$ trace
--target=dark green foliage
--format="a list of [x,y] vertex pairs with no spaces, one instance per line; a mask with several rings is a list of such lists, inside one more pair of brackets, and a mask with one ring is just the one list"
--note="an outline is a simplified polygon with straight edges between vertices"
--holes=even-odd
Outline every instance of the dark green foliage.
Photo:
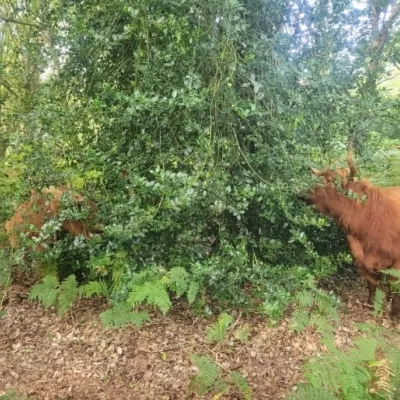
[[[202,291],[222,306],[233,305],[254,308],[269,315],[274,322],[280,318],[294,291],[306,286],[311,277],[324,278],[350,263],[343,234],[334,225],[316,214],[302,200],[313,181],[307,166],[335,162],[343,165],[347,136],[356,133],[358,154],[366,161],[383,137],[396,137],[398,101],[381,92],[361,90],[366,77],[369,34],[364,32],[368,10],[355,9],[350,2],[335,0],[329,7],[323,2],[297,2],[293,7],[279,0],[204,0],[173,1],[139,0],[134,2],[119,1],[48,2],[49,11],[36,14],[20,5],[26,18],[41,22],[35,34],[22,27],[0,55],[0,69],[18,92],[15,96],[0,84],[1,127],[0,166],[8,175],[0,178],[0,218],[2,222],[12,214],[12,205],[28,195],[30,189],[67,183],[98,204],[97,221],[103,225],[104,234],[89,241],[58,233],[58,243],[49,245],[45,254],[30,256],[53,266],[61,282],[74,274],[78,283],[101,282],[102,288],[92,286],[88,292],[106,295],[119,303],[147,304],[168,312],[175,298],[186,297],[191,305]],[[67,209],[62,216],[83,216],[83,210]],[[53,75],[40,78],[41,71],[51,64],[54,68]],[[46,225],[46,237],[53,235],[58,225]],[[4,22],[0,27],[5,38],[11,31]],[[132,281],[143,272],[146,278],[139,282]],[[364,34],[347,35],[349,28]],[[67,307],[73,297],[61,299]],[[60,51],[67,51],[67,57],[58,58]],[[38,39],[50,35],[48,44]],[[28,57],[15,56],[24,50]],[[392,143],[388,140],[383,148],[387,150]]]
[[[304,168],[309,147],[302,142],[296,128],[305,129],[303,103],[308,97],[299,87],[298,98],[288,108],[287,94],[296,89],[291,83],[298,72],[288,67],[286,78],[277,67],[272,43],[263,36],[274,38],[286,9],[273,3],[211,1],[201,2],[167,3],[141,0],[132,7],[121,1],[111,3],[101,2],[95,7],[85,3],[68,3],[65,10],[58,10],[69,26],[58,40],[68,46],[69,55],[59,75],[43,84],[36,95],[35,108],[29,116],[29,134],[12,142],[11,147],[17,152],[25,152],[24,162],[32,185],[39,186],[67,182],[99,203],[99,219],[106,229],[102,239],[91,244],[65,240],[63,258],[52,249],[60,267],[71,265],[60,279],[75,273],[80,282],[114,276],[114,269],[118,269],[120,278],[109,295],[126,300],[131,276],[154,264],[170,272],[171,288],[178,297],[187,294],[189,302],[193,302],[200,288],[205,288],[220,301],[239,304],[250,303],[255,296],[265,302],[265,311],[272,315],[281,313],[290,291],[307,279],[308,275],[325,276],[334,271],[339,249],[330,254],[327,250],[332,239],[323,235],[312,243],[316,232],[331,232],[324,221],[315,217],[296,197],[299,187],[308,175]],[[131,301],[141,300],[167,311],[170,305],[161,284],[156,286],[157,298],[151,298],[150,283],[132,288]],[[126,255],[123,267],[113,264],[114,253],[123,251]],[[100,259],[103,269],[89,269]],[[243,284],[253,289],[251,294],[242,292]],[[307,133],[312,141],[312,129],[307,128]],[[191,274],[190,283],[182,270]]]

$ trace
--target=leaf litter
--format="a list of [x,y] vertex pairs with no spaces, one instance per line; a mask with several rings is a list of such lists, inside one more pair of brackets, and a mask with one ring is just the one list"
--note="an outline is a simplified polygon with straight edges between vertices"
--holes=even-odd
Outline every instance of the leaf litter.
[[[309,328],[297,335],[289,330],[289,318],[284,319],[277,327],[268,327],[265,319],[258,317],[241,318],[236,328],[246,327],[246,341],[235,340],[234,331],[230,332],[227,340],[217,346],[206,342],[207,329],[215,320],[197,317],[185,307],[178,307],[165,317],[153,315],[151,322],[146,324],[139,330],[128,328],[117,330],[105,330],[99,321],[98,314],[106,309],[106,305],[97,300],[79,302],[68,316],[61,318],[53,311],[45,311],[41,306],[24,300],[22,295],[8,302],[5,315],[0,320],[0,394],[12,389],[33,399],[54,400],[58,399],[103,400],[135,399],[164,400],[199,398],[188,391],[189,378],[197,372],[190,360],[190,355],[194,353],[210,357],[225,371],[238,371],[246,378],[252,389],[254,399],[281,399],[301,381],[303,364],[310,356],[322,351],[317,334]],[[366,311],[363,302],[366,292],[364,285],[358,280],[350,288],[347,280],[341,294],[342,300],[347,306],[347,313],[341,316],[341,322],[336,335],[336,342],[340,347],[349,345],[356,333],[352,323],[373,321],[372,312]],[[223,395],[220,399],[239,399],[239,395],[232,390]]]

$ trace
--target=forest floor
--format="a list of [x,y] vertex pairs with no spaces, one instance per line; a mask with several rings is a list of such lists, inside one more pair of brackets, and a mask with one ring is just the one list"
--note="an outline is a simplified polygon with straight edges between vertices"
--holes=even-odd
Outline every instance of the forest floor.
[[[52,310],[46,311],[38,304],[22,300],[20,295],[13,294],[6,308],[6,315],[0,319],[0,395],[10,389],[34,399],[120,400],[131,399],[165,400],[198,398],[188,390],[189,379],[197,372],[190,360],[190,355],[194,353],[211,357],[224,372],[237,371],[244,375],[252,389],[254,399],[281,399],[302,380],[301,367],[309,357],[322,351],[317,334],[310,329],[296,335],[289,328],[289,316],[276,327],[267,327],[265,319],[258,317],[246,317],[241,313],[236,313],[236,326],[247,326],[250,334],[246,344],[230,338],[223,344],[211,345],[205,341],[206,329],[215,319],[196,316],[183,306],[164,317],[156,316],[139,330],[132,328],[105,331],[97,315],[107,307],[99,301],[82,301],[74,307],[70,314],[61,318]],[[349,345],[356,334],[353,323],[373,320],[372,312],[363,304],[366,298],[365,284],[358,279],[354,281],[345,279],[332,282],[328,287],[339,295],[346,309],[341,315],[341,322],[335,336],[339,346]],[[240,399],[235,390],[231,390],[220,399]],[[18,288],[13,287],[10,293],[17,292]]]

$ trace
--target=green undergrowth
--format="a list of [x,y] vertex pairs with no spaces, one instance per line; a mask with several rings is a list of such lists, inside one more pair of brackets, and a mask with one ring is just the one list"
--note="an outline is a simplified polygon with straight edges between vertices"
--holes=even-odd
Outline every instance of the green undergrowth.
[[[313,286],[307,290],[303,290],[296,295],[296,308],[291,318],[291,329],[299,335],[304,329],[313,329],[318,334],[320,350],[302,365],[303,379],[285,398],[292,400],[396,400],[400,394],[400,333],[395,329],[386,327],[380,324],[380,300],[375,302],[378,309],[373,311],[377,318],[375,323],[354,323],[348,332],[352,332],[351,338],[346,345],[338,345],[336,338],[341,324],[339,313],[341,306],[336,297]],[[232,392],[235,389],[241,399],[252,399],[251,383],[239,372],[233,372],[223,368],[209,355],[191,354],[191,360],[196,369],[196,374],[190,379],[189,390],[196,392],[199,396],[212,395],[214,399]],[[239,317],[235,322],[231,315],[223,313],[219,316],[215,323],[211,324],[206,331],[206,341],[223,347],[226,339],[237,337],[237,333],[245,329],[244,325],[237,327],[234,333],[230,329],[239,322]]]
[[[199,294],[200,287],[196,281],[190,279],[190,275],[183,268],[178,267],[171,269],[168,273],[155,270],[137,274],[129,285],[129,294],[126,302],[116,302],[107,310],[100,315],[101,320],[106,326],[119,327],[129,324],[139,326],[148,319],[148,313],[132,311],[141,306],[153,307],[165,315],[172,307],[171,295],[177,298],[185,296],[189,305],[195,301]],[[70,310],[76,300],[84,298],[100,297],[107,298],[109,294],[107,284],[103,281],[93,281],[79,286],[75,276],[71,275],[61,282],[53,275],[46,275],[42,280],[31,288],[29,295],[29,300],[37,300],[46,308],[54,306],[61,316]]]
[[18,392],[13,390],[9,390],[3,394],[0,395],[0,400],[29,400],[29,398],[24,395],[18,394]]
[[[299,334],[306,329],[313,329],[318,334],[321,350],[303,364],[303,382],[297,385],[297,390],[287,394],[287,400],[331,400],[395,400],[400,393],[400,335],[397,330],[385,327],[379,322],[383,312],[383,291],[377,290],[374,312],[376,323],[354,324],[352,328],[352,338],[345,347],[336,343],[337,328],[341,325],[340,312],[343,307],[337,297],[318,288],[310,281],[308,287],[298,292],[294,298],[290,327],[295,334]],[[168,313],[172,304],[172,297],[185,296],[188,302],[190,283],[189,277],[179,269],[163,275],[154,275],[154,288],[144,287],[139,279],[134,281],[129,301],[115,304],[99,316],[106,327],[120,328],[129,325],[139,328],[150,318],[145,308],[154,307],[162,313]],[[190,380],[189,391],[197,393],[199,396],[212,395],[216,398],[235,392],[243,399],[252,399],[251,385],[239,371],[231,371],[222,367],[210,355],[192,354],[190,358],[197,372]],[[99,282],[93,282],[79,286],[72,275],[60,283],[54,276],[47,276],[30,290],[29,298],[38,300],[46,307],[55,307],[61,315],[68,312],[76,299],[97,296],[106,296],[107,287]],[[249,340],[249,325],[241,320],[241,312],[235,320],[231,314],[224,312],[219,315],[214,322],[209,325],[205,332],[204,342],[211,346],[217,346],[222,349],[233,340],[245,345]]]
[[[329,8],[318,2],[312,6],[321,23],[314,26],[321,38],[315,44],[318,49],[306,49],[313,41],[303,40],[295,22],[303,11],[290,7],[297,16],[289,17],[286,3],[275,0],[199,0],[175,1],[137,0],[134,4],[118,1],[48,3],[51,10],[35,13],[25,4],[4,9],[4,15],[23,13],[28,20],[44,19],[37,29],[52,26],[44,32],[28,31],[29,25],[19,26],[17,42],[7,41],[7,56],[17,64],[16,74],[3,71],[22,93],[14,97],[1,85],[0,96],[5,96],[1,125],[0,167],[6,174],[0,176],[0,223],[11,216],[16,206],[29,197],[31,190],[56,185],[68,185],[97,204],[95,219],[105,232],[87,240],[62,233],[62,218],[85,218],[83,211],[66,206],[57,221],[46,221],[40,236],[31,242],[22,241],[25,260],[18,267],[40,277],[53,272],[61,284],[51,290],[59,292],[54,301],[61,313],[68,299],[59,298],[63,282],[73,274],[77,283],[105,282],[109,300],[121,311],[120,304],[148,304],[165,313],[172,305],[171,295],[193,302],[199,290],[222,308],[254,308],[278,322],[293,296],[311,278],[327,278],[349,262],[344,236],[336,226],[310,209],[302,198],[313,182],[308,165],[320,166],[336,158],[345,163],[345,147],[349,134],[356,130],[368,145],[370,131],[363,124],[375,129],[388,103],[371,95],[352,95],[364,68],[355,68],[356,76],[345,68],[348,41],[337,37],[336,32],[345,32],[349,20],[346,1]],[[32,83],[32,93],[26,96],[26,83],[34,79],[30,69],[37,64],[39,78],[53,64],[57,49],[69,49],[58,72]],[[23,49],[37,62],[22,67],[21,45],[35,43]],[[32,256],[29,250],[34,241],[46,246],[45,254]],[[281,26],[287,22],[296,33],[292,38]],[[383,136],[392,128],[388,123],[378,135]],[[37,38],[52,36],[45,43]],[[336,44],[329,39],[332,35],[339,40]],[[335,67],[329,63],[343,60]],[[179,278],[171,276],[180,269]]]
[[286,399],[297,400],[319,400],[323,399],[342,400],[392,400],[398,398],[400,391],[400,350],[399,333],[394,330],[390,330],[374,324],[356,324],[355,328],[359,329],[359,336],[354,339],[351,346],[344,349],[339,349],[331,337],[324,336],[321,342],[325,348],[324,352],[308,361],[303,367],[305,383],[299,385],[297,391],[288,395]]
[[[335,330],[340,324],[334,298],[318,290],[308,292],[302,291],[297,296],[298,307],[292,317],[292,329],[299,332],[308,327],[314,328],[320,335],[323,351],[306,362],[303,369],[305,383],[301,383],[295,392],[287,395],[287,400],[396,400],[400,394],[400,333],[395,329],[387,328],[379,324],[378,319],[375,324],[354,324],[353,330],[355,335],[350,345],[339,347],[335,340]],[[382,312],[382,302],[383,292],[378,289],[375,300],[374,315],[378,318]]]
[[223,371],[210,357],[193,354],[190,358],[197,370],[197,374],[191,378],[189,386],[189,391],[196,392],[199,396],[203,396],[207,394],[212,394],[215,399],[219,398],[231,390],[236,389],[242,399],[248,400],[252,400],[252,390],[244,376],[237,371],[229,372]]

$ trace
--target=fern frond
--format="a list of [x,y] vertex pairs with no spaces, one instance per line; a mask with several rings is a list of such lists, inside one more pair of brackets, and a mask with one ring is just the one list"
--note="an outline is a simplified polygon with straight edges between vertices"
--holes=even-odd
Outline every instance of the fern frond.
[[9,284],[10,282],[11,272],[10,268],[4,265],[5,264],[0,264],[0,288],[6,288]]
[[370,397],[365,397],[368,386],[372,383],[372,376],[370,371],[367,367],[369,362],[375,359],[375,354],[377,347],[377,342],[375,338],[360,338],[355,342],[355,346],[348,351],[341,351],[336,348],[332,342],[328,342],[328,354],[312,359],[306,366],[305,371],[305,376],[308,382],[312,387],[319,388],[323,388],[331,393],[340,393],[342,398],[346,400],[351,399],[356,399],[363,400]]
[[47,275],[43,278],[43,282],[47,287],[51,287],[55,288],[59,286],[59,284],[60,284],[58,279],[57,276],[53,275]]
[[392,378],[394,375],[390,361],[387,359],[382,359],[380,360],[369,363],[369,367],[374,370],[374,376],[375,380],[369,390],[370,393],[375,394],[380,392],[384,392],[387,396],[387,397],[392,398],[394,393],[395,388],[392,384]]
[[139,285],[134,285],[131,293],[127,302],[133,306],[137,306],[144,303],[158,307],[164,315],[168,312],[172,305],[169,295],[163,282],[161,281],[156,281],[152,282],[147,282],[143,284]]
[[69,310],[70,310],[74,302],[78,296],[78,284],[76,280],[75,275],[71,275],[65,279],[61,284],[59,288],[59,292],[57,300],[58,307],[57,307],[59,315],[65,314]]
[[392,289],[392,291],[396,293],[400,293],[400,270],[392,269],[388,269],[380,271],[385,274],[395,278],[395,280],[390,280],[390,285]]
[[384,328],[381,326],[370,323],[355,323],[356,328],[362,331],[372,335],[381,335],[383,332]]
[[318,332],[325,336],[332,336],[334,331],[333,327],[329,322],[326,317],[317,315],[312,315],[310,318],[310,322],[309,324],[315,328],[317,332]]
[[[304,366],[304,373],[307,383],[304,387],[299,388],[298,392],[289,396],[292,400],[312,399],[315,395],[323,399],[326,393],[335,397],[331,398],[346,400],[394,400],[395,391],[400,387],[400,352],[394,337],[397,333],[381,326],[365,324],[356,324],[357,328],[366,333],[365,337],[360,337],[354,340],[353,346],[343,351],[336,347],[333,334],[328,324],[328,334],[325,333],[321,341],[326,347],[327,351],[323,354],[313,358]],[[327,316],[311,314],[310,325],[317,326],[319,330],[324,331],[328,320]],[[380,360],[376,359],[379,354]]]
[[310,290],[303,290],[295,296],[298,303],[298,307],[293,314],[290,326],[291,329],[298,332],[303,330],[306,326],[312,326],[319,332],[325,336],[333,336],[333,326],[330,324],[329,319],[336,321],[338,321],[338,314],[335,302],[330,296],[321,290],[313,288]]
[[339,376],[341,384],[341,390],[343,393],[345,399],[365,400],[366,387],[368,383],[372,379],[366,368],[361,364],[357,365],[357,364],[352,363],[348,360],[343,359],[339,364],[339,367],[341,372]]
[[325,390],[321,387],[314,387],[310,385],[306,384],[300,384],[297,391],[294,393],[290,393],[284,400],[336,400],[337,398],[333,395]]
[[135,307],[145,302],[149,294],[149,285],[143,284],[136,284],[132,286],[132,291],[127,301],[131,306]]
[[169,280],[169,287],[174,290],[178,298],[184,294],[188,290],[189,284],[189,274],[184,268],[180,267],[175,267],[170,270],[168,274]]
[[400,279],[400,270],[394,269],[383,269],[385,270],[380,270],[381,273],[397,278],[399,281]]
[[233,317],[226,313],[222,313],[219,317],[216,323],[213,324],[207,329],[206,340],[210,342],[214,341],[221,342],[223,341],[226,332],[229,327],[232,323],[233,321]]
[[135,286],[136,285],[144,284],[146,282],[152,281],[158,278],[159,274],[156,268],[152,267],[147,269],[141,271],[141,272],[134,274],[133,278],[131,282],[131,287]]
[[91,281],[86,284],[79,287],[79,297],[84,298],[90,298],[94,296],[95,295],[99,297],[103,297],[101,296],[107,297],[108,293],[108,289],[106,283],[103,281]]
[[390,364],[392,373],[392,377],[391,382],[393,387],[398,389],[399,391],[400,385],[400,351],[392,351],[392,348],[390,347],[389,351],[386,352],[386,356]]
[[128,304],[118,304],[100,314],[100,318],[103,324],[108,327],[117,328],[123,327],[127,325],[133,325],[139,329],[143,324],[145,322],[149,320],[149,315],[145,312],[133,312],[131,308]]
[[42,283],[35,284],[31,289],[28,296],[29,300],[38,300],[46,309],[52,306],[56,305],[59,288],[59,282],[56,276],[51,275],[47,275],[43,278]]
[[338,315],[337,310],[333,302],[332,298],[322,291],[321,290],[317,290],[314,294],[315,298],[315,303],[317,306],[319,312],[324,315],[336,321],[338,320]]
[[147,300],[148,304],[158,307],[164,315],[169,311],[172,305],[169,295],[164,285],[160,282],[156,282],[153,284],[149,283],[149,288],[153,289],[149,294]]
[[350,356],[352,361],[356,363],[365,361],[366,362],[370,361],[375,359],[375,355],[378,345],[377,340],[371,336],[367,338],[359,338],[355,341],[354,346],[349,352],[349,356]]
[[112,286],[114,290],[116,290],[120,288],[123,282],[124,272],[124,264],[118,260],[117,261],[113,263],[112,270]]
[[375,318],[383,312],[385,297],[385,293],[379,288],[376,289],[376,290],[373,307],[374,308],[374,312]]
[[296,298],[300,306],[300,307],[305,308],[310,307],[313,305],[314,301],[313,293],[311,291],[301,290],[296,296]]
[[252,391],[245,377],[238,372],[231,372],[229,376],[230,380],[232,381],[244,398],[246,400],[251,400],[252,398]]
[[191,390],[195,390],[199,396],[203,396],[217,388],[221,388],[220,371],[219,367],[209,358],[204,356],[194,354],[189,357],[198,370],[197,376],[192,377],[190,387]]
[[198,294],[200,289],[200,285],[195,281],[191,281],[189,285],[187,296],[189,304],[190,305],[194,302]]
[[328,294],[321,290],[314,288],[310,290],[303,290],[296,294],[296,300],[298,304],[300,309],[309,309],[316,308],[319,313],[328,317],[336,321],[338,318],[337,308],[336,303],[334,298]]
[[310,321],[310,316],[308,311],[306,310],[300,309],[296,309],[293,314],[290,326],[290,328],[296,332],[300,332],[306,328],[309,325]]

